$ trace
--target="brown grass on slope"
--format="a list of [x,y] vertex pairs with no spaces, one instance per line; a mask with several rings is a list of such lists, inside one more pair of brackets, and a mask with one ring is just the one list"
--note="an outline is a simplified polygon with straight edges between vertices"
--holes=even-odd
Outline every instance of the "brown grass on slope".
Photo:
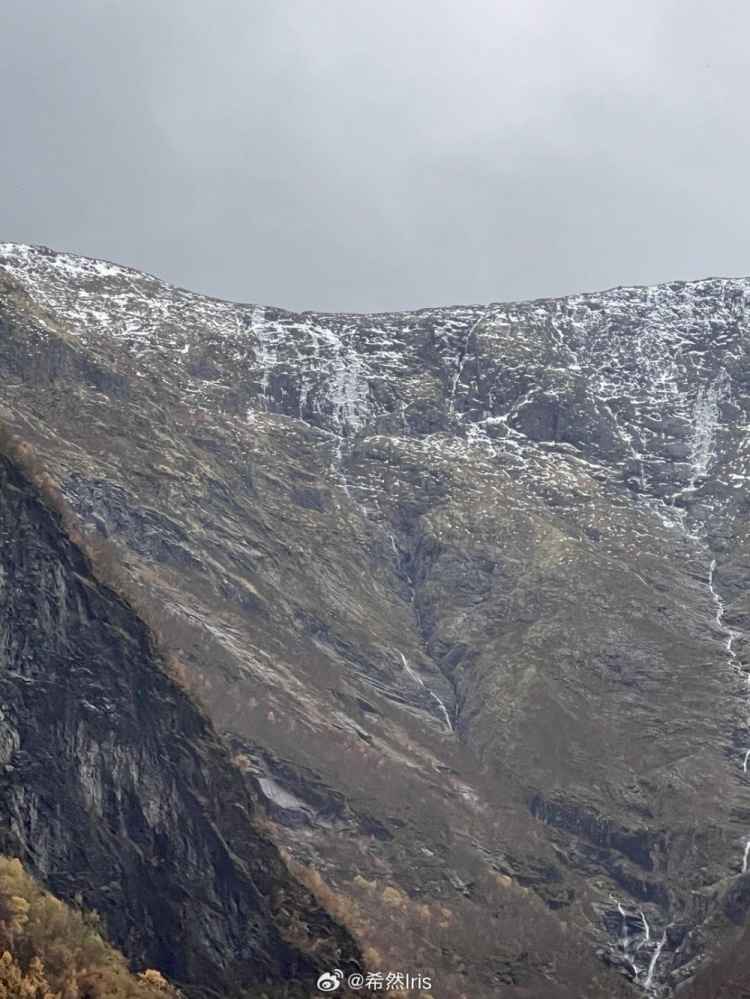
[[137,977],[131,974],[122,955],[107,944],[96,930],[96,918],[75,911],[44,890],[24,870],[19,860],[0,856],[0,999],[174,999],[179,995],[156,970],[149,969]]

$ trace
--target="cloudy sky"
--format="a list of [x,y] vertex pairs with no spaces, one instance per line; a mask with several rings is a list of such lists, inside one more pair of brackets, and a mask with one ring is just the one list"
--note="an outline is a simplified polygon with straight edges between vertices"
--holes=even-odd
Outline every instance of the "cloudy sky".
[[371,311],[552,296],[625,284],[750,273],[750,73],[746,51],[750,30],[750,3],[738,0],[367,0],[3,0],[0,39],[0,239],[31,242],[125,263],[211,295],[299,309]]

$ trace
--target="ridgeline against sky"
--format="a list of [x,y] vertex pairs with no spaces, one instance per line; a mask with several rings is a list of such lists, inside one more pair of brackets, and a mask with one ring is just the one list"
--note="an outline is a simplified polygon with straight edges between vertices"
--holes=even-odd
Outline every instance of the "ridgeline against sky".
[[442,0],[315,0],[232,2],[225,0],[134,0],[128,4],[28,1],[4,5],[0,42],[1,238],[50,246],[132,265],[209,295],[300,310],[373,311],[554,296],[615,286],[748,273],[749,204],[746,195],[750,139],[745,124],[750,87],[744,43],[750,31],[750,9],[742,0],[599,3],[594,0],[459,3]]

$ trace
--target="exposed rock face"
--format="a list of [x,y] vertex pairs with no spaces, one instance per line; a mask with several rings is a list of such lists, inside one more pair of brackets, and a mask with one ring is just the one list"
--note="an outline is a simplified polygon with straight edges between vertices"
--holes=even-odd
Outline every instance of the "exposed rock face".
[[0,370],[2,414],[38,451],[88,529],[110,540],[151,600],[162,631],[187,664],[198,696],[240,759],[295,858],[312,863],[369,919],[365,934],[391,967],[422,962],[446,994],[575,996],[670,995],[684,979],[700,994],[706,961],[728,948],[745,923],[750,832],[748,696],[744,631],[748,613],[748,474],[750,282],[717,280],[522,304],[436,309],[392,316],[322,316],[211,301],[114,265],[4,243],[0,251]]
[[205,720],[180,687],[162,671],[143,625],[126,602],[94,579],[87,562],[25,480],[4,458],[0,458],[0,542],[2,553],[2,589],[0,593],[0,821],[5,851],[22,856],[31,869],[63,898],[80,897],[101,912],[110,936],[141,966],[159,966],[175,981],[239,996],[241,989],[264,980],[315,982],[317,965],[288,940],[291,909],[328,948],[322,964],[355,958],[355,946],[290,878],[276,851],[251,824],[252,805],[242,781]]

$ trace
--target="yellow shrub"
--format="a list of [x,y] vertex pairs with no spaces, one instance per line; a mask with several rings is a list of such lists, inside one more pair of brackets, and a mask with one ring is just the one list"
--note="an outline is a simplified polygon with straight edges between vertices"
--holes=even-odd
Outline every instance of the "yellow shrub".
[[97,916],[84,916],[45,891],[26,873],[18,860],[0,856],[0,999],[149,999],[170,999],[179,995],[157,970],[149,969],[136,978],[129,971],[122,955],[106,944],[96,929]]

